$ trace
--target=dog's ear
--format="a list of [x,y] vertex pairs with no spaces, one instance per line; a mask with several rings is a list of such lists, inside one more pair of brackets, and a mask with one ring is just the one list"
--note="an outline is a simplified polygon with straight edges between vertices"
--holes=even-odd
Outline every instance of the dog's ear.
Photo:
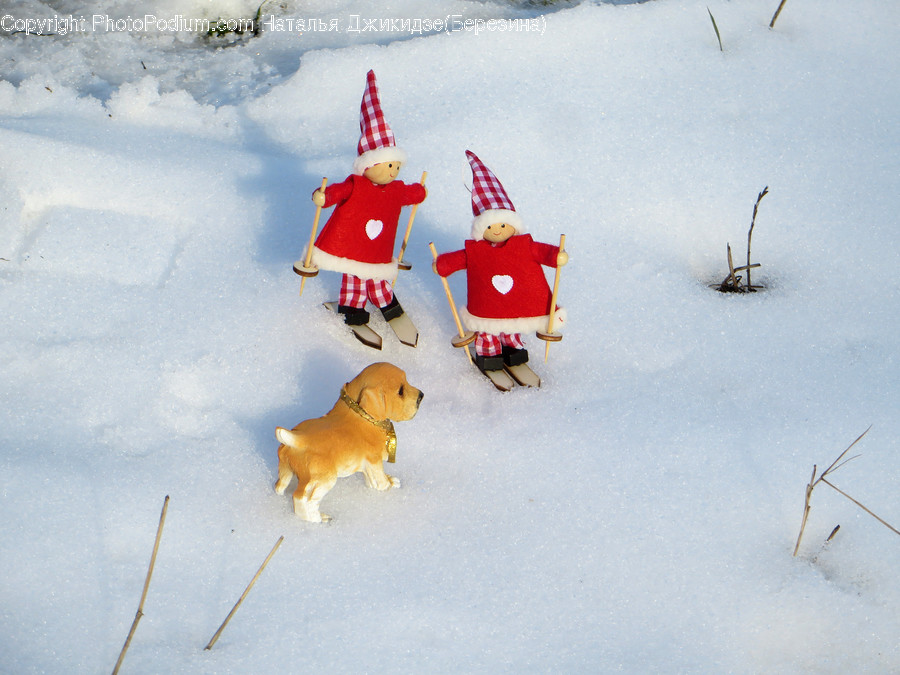
[[388,418],[385,399],[382,387],[373,387],[368,385],[364,385],[361,390],[357,402],[361,408],[374,418],[379,420],[383,420]]

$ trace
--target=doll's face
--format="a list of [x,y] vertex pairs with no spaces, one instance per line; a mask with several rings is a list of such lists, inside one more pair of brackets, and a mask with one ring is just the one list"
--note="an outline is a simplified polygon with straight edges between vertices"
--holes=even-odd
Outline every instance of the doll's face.
[[493,243],[501,243],[506,241],[516,234],[516,228],[509,224],[505,223],[494,223],[487,227],[484,232],[483,238],[487,241]]
[[368,179],[372,182],[378,185],[385,185],[390,183],[397,178],[401,165],[401,163],[397,161],[379,163],[366,169],[363,174]]

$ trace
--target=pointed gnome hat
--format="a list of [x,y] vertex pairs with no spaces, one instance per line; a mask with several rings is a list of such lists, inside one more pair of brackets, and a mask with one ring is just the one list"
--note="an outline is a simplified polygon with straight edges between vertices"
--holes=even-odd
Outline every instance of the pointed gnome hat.
[[507,223],[514,227],[519,235],[525,232],[521,217],[517,214],[513,205],[502,185],[496,177],[475,154],[467,149],[466,154],[473,173],[472,202],[472,209],[474,217],[472,228],[472,239],[477,241],[483,239],[484,230],[489,226],[496,223]]
[[394,135],[384,118],[379,99],[378,90],[374,71],[370,70],[367,74],[367,81],[361,104],[360,119],[360,126],[361,134],[358,145],[358,155],[353,165],[353,174],[362,175],[366,169],[379,163],[389,161],[405,162],[407,157],[405,152],[395,144]]

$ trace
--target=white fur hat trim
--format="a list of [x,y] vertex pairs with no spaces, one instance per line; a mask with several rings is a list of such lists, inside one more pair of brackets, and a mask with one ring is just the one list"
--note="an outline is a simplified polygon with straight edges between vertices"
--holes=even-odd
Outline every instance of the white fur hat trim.
[[522,219],[517,212],[507,209],[491,209],[483,212],[474,218],[471,232],[472,238],[477,241],[483,239],[484,230],[492,224],[503,223],[509,224],[515,228],[517,234],[524,234],[526,231]]
[[353,174],[361,176],[369,168],[379,163],[394,161],[404,163],[407,161],[407,155],[404,150],[396,146],[386,146],[367,151],[358,156],[353,164]]

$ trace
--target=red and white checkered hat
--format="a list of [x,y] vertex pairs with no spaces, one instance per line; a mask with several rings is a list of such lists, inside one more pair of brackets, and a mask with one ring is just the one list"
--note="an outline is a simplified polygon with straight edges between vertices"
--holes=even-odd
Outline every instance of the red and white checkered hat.
[[394,135],[384,118],[379,99],[378,90],[374,71],[370,70],[367,74],[367,81],[361,104],[360,119],[360,126],[361,134],[358,145],[358,156],[353,165],[353,174],[362,175],[366,169],[379,163],[391,161],[405,162],[407,157],[405,152],[395,144]]
[[505,223],[513,226],[519,235],[525,232],[521,217],[516,213],[515,208],[500,182],[496,177],[473,152],[467,150],[466,154],[473,173],[472,202],[472,209],[474,217],[472,231],[472,239],[477,240],[483,239],[484,230],[489,226],[496,223]]

